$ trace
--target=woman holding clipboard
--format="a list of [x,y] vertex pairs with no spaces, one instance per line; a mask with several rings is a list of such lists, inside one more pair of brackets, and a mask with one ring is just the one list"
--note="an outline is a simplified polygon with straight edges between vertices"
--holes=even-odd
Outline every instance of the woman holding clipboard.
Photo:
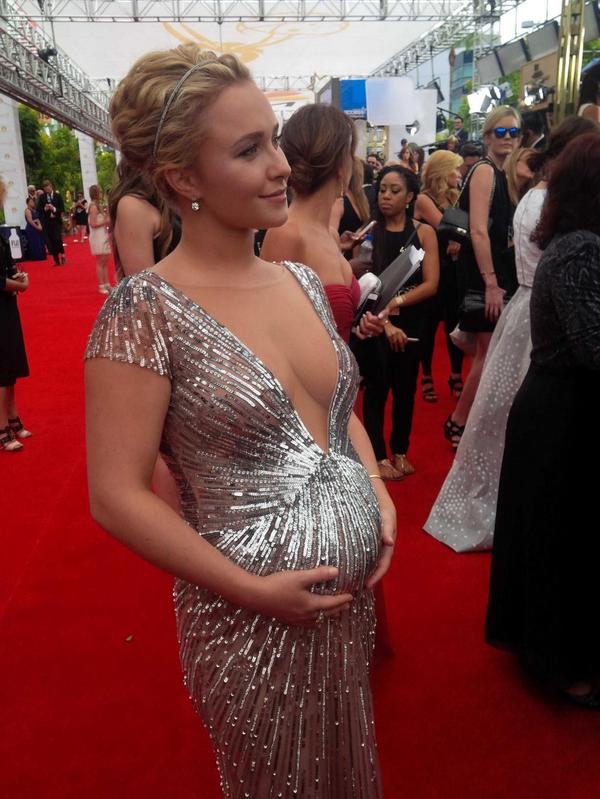
[[[414,223],[410,212],[419,190],[419,181],[413,172],[394,164],[383,169],[379,175],[377,185],[377,223],[373,236],[373,272],[378,275],[405,249],[412,246],[425,252],[422,261],[397,296],[393,297],[386,307],[388,314],[384,328],[384,335],[368,340],[356,342],[355,350],[364,380],[363,420],[376,456],[381,477],[387,480],[398,480],[416,471],[407,458],[420,358],[420,341],[426,320],[426,301],[436,293],[439,279],[439,264],[437,238],[434,229],[423,223]],[[385,406],[390,389],[392,393],[392,430],[390,440],[391,459],[388,454],[383,432]]]

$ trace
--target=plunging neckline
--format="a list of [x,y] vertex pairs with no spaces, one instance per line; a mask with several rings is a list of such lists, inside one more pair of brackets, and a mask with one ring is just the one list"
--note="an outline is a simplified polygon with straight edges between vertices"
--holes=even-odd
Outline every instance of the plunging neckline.
[[331,449],[331,434],[332,414],[334,399],[338,395],[341,373],[341,366],[339,348],[334,338],[330,333],[326,324],[319,314],[290,263],[285,261],[281,263],[292,276],[301,290],[305,298],[311,305],[314,313],[329,339],[333,349],[337,365],[337,373],[334,387],[330,397],[327,414],[326,449],[320,446],[306,425],[287,391],[280,380],[261,358],[236,334],[226,325],[220,321],[200,304],[150,268],[140,271],[139,276],[151,275],[175,294],[187,305],[197,310],[200,314],[208,319],[216,328],[240,347],[251,361],[255,361],[267,375],[279,393],[283,401],[288,407],[312,446],[316,448],[323,456],[329,456]]

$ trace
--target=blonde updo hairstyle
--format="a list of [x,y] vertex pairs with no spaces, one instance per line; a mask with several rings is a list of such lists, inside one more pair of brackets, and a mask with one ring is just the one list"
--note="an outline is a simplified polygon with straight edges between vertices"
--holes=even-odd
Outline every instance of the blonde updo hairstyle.
[[[137,60],[123,80],[119,84],[111,100],[110,111],[113,132],[124,158],[134,167],[149,176],[157,191],[176,207],[179,199],[165,178],[169,169],[190,169],[194,167],[208,118],[207,112],[225,88],[235,84],[251,80],[249,70],[233,55],[218,55],[190,43],[165,51],[151,52]],[[177,92],[159,129],[160,121],[166,104],[176,85],[185,73],[196,65],[203,65],[187,77]],[[159,138],[154,153],[156,134]]]
[[463,158],[452,151],[446,150],[437,150],[426,161],[421,174],[422,184],[422,191],[428,194],[439,207],[448,203],[453,206],[457,203],[460,191],[456,188],[449,188],[448,181],[449,175],[463,163]]
[[[294,112],[283,128],[280,144],[291,169],[291,173],[288,183],[297,196],[310,196],[332,178],[343,173],[344,167],[348,167],[347,179],[349,182],[356,144],[354,122],[340,110],[332,106],[321,104],[309,104]],[[346,190],[347,184],[339,187],[342,193]]]

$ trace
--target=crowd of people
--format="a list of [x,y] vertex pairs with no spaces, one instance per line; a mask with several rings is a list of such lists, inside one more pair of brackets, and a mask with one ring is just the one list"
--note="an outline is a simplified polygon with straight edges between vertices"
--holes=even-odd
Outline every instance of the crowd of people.
[[[280,133],[272,109],[238,58],[214,55],[190,44],[140,58],[119,85],[110,104],[113,130],[123,157],[106,207],[99,186],[90,187],[90,207],[78,195],[73,211],[80,242],[88,233],[101,292],[109,294],[86,348],[88,470],[92,515],[105,529],[143,557],[174,575],[180,655],[188,691],[212,738],[225,796],[382,796],[369,681],[376,617],[386,619],[380,581],[390,565],[396,536],[396,510],[385,485],[419,471],[408,455],[419,376],[423,401],[438,402],[432,367],[437,328],[444,323],[449,388],[456,405],[440,430],[457,456],[424,526],[429,534],[459,552],[494,548],[485,639],[515,652],[529,673],[579,706],[600,708],[600,641],[593,632],[597,594],[592,461],[599,442],[595,417],[600,375],[600,127],[589,102],[546,134],[531,125],[525,137],[519,110],[501,105],[486,115],[481,143],[471,142],[459,116],[446,147],[428,155],[406,142],[391,160],[372,153],[357,159],[354,122],[332,105],[308,105],[295,112]],[[64,260],[59,228],[63,201],[48,183],[39,197],[29,196],[27,224],[45,243],[58,265]],[[28,372],[24,352],[1,369],[0,444],[16,450],[28,434],[17,414],[13,383]],[[29,285],[1,245],[3,296],[13,333],[19,325],[15,296]],[[391,274],[402,266],[406,273],[382,307],[362,305]],[[108,280],[109,228],[119,283],[111,292]],[[384,413],[391,393],[391,433],[385,441]]]

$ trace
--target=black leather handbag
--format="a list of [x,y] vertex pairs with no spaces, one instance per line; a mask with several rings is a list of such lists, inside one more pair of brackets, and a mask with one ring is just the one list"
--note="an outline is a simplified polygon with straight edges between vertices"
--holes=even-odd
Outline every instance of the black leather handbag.
[[469,214],[465,211],[457,207],[450,206],[444,210],[443,214],[438,227],[437,232],[439,239],[443,241],[456,241],[460,243],[470,238],[469,231]]
[[[473,289],[468,289],[464,296],[458,312],[458,326],[461,331],[466,332],[492,332],[495,328],[497,322],[492,322],[485,316],[485,291]],[[504,307],[508,303],[510,297],[504,294]]]

